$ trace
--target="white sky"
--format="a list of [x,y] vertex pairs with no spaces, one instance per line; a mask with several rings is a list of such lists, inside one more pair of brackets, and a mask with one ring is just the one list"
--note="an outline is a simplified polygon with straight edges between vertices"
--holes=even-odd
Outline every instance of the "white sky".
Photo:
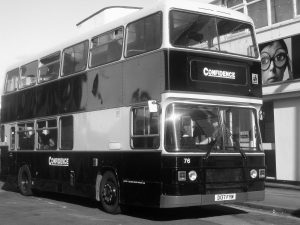
[[[70,37],[78,32],[78,28],[76,28],[76,24],[90,15],[105,7],[113,5],[122,5],[137,6],[144,7],[158,0],[70,0],[0,0],[0,91],[2,94],[3,83],[6,71],[9,67],[25,58],[38,53],[55,46],[59,43],[65,42]],[[211,2],[211,0],[198,0],[204,3]]]

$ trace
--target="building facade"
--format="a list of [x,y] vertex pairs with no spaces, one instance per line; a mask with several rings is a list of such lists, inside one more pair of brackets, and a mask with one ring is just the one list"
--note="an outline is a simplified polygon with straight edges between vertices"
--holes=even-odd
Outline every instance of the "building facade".
[[300,0],[217,0],[210,2],[213,4],[221,5],[244,13],[252,17],[256,28],[256,32],[262,60],[263,94],[264,103],[261,110],[260,117],[260,125],[264,147],[266,155],[267,173],[267,178],[272,179],[285,181],[300,182],[300,62]]

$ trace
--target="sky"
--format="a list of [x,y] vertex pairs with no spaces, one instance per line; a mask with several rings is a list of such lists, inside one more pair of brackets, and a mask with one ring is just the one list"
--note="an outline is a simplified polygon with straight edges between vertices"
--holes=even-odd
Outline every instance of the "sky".
[[[2,93],[5,74],[9,67],[31,56],[55,46],[64,42],[74,35],[79,32],[76,24],[92,14],[105,7],[115,5],[144,7],[158,0],[0,0],[0,92]],[[201,2],[206,3],[210,0],[199,0]]]

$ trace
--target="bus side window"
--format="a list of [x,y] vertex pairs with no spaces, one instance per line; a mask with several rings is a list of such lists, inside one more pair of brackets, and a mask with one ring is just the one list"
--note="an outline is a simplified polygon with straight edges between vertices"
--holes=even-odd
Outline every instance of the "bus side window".
[[58,136],[57,127],[57,120],[55,119],[49,119],[51,120],[37,121],[37,130],[38,140],[37,149],[40,150],[56,150],[57,148],[57,134]]
[[63,150],[71,150],[73,149],[74,139],[74,131],[73,120],[73,116],[65,116],[60,118],[60,131],[61,136],[60,138],[61,142],[60,149]]
[[157,112],[151,113],[149,111],[148,107],[142,107],[132,108],[132,122],[131,143],[131,147],[134,148],[140,148],[155,149],[159,147],[159,116]]
[[1,125],[1,132],[0,130],[1,134],[0,132],[1,138],[0,142],[5,142],[6,141],[5,138],[5,126],[3,125]]
[[15,136],[16,132],[15,131],[15,127],[11,127],[10,130],[10,150],[15,150]]
[[34,150],[35,136],[34,124],[33,122],[29,122],[27,123],[22,123],[18,124],[18,149],[21,150]]
[[25,65],[21,66],[20,71],[20,88],[24,88],[36,84],[37,76],[38,61],[34,61],[34,62],[29,63]]
[[156,13],[156,14],[146,17],[130,24],[128,26],[126,30],[127,37],[126,38],[126,52],[125,56],[128,57],[140,54],[157,49],[161,46],[162,40],[162,24],[161,13]]
[[38,81],[39,83],[44,82],[55,79],[59,76],[60,66],[60,51],[57,52],[40,59],[39,74],[39,79]]
[[87,61],[88,55],[88,46],[89,42],[85,41],[65,49],[63,52],[63,71],[62,75],[68,75],[85,70],[86,68]]
[[90,66],[93,67],[116,61],[120,59],[122,54],[123,36],[123,28],[119,28],[117,29],[98,36],[92,39],[92,45],[90,51]]
[[5,93],[7,93],[15,91],[18,89],[19,75],[19,68],[15,68],[17,69],[12,70],[8,72],[7,71],[5,86]]

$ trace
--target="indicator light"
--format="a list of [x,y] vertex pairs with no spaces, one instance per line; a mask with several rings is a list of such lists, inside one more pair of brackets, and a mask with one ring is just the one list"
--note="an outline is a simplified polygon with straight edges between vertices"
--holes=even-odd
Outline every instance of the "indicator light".
[[265,169],[259,169],[259,178],[265,178]]
[[186,171],[178,171],[178,181],[186,181]]

